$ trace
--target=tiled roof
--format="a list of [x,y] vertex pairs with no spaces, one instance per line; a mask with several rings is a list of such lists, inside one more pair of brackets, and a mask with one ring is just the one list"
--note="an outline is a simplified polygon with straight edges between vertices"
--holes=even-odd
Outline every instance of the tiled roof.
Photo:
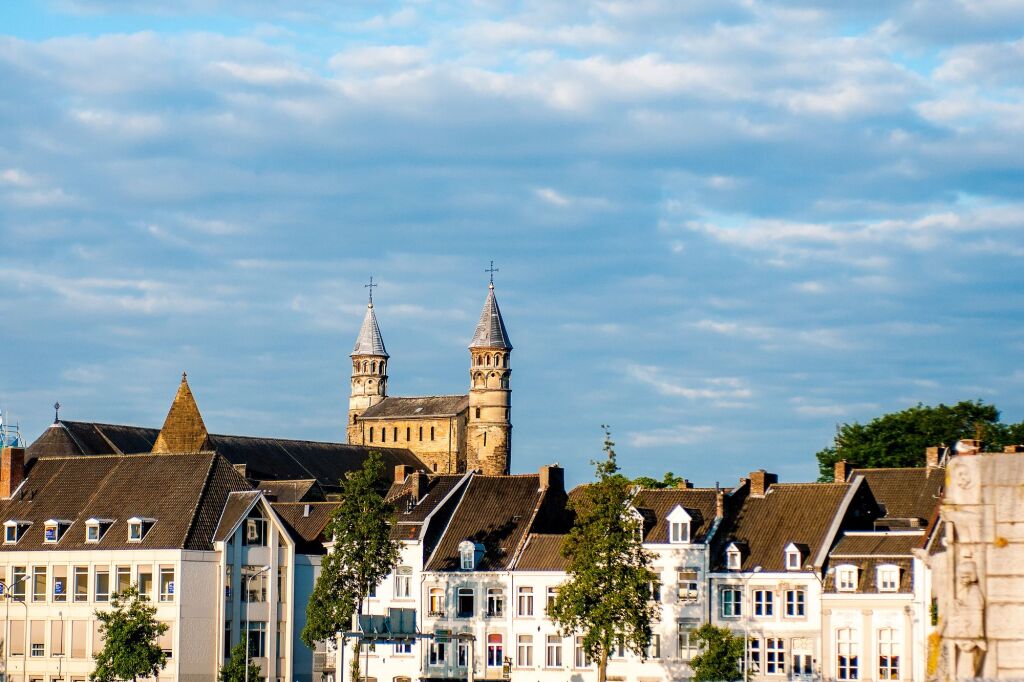
[[69,421],[62,420],[53,424],[26,449],[26,462],[41,456],[66,456],[149,453],[159,433],[158,429],[131,426]]
[[[843,565],[854,565],[859,567],[857,593],[881,593],[878,588],[876,568],[882,565],[897,565],[901,570],[898,593],[913,593],[913,578],[912,559],[908,558],[889,559],[888,558],[868,558],[838,559],[831,562],[832,567]],[[836,590],[835,577],[834,571],[829,571],[823,582],[823,588],[826,593],[844,594]]]
[[265,480],[257,482],[255,487],[265,493],[271,501],[282,502],[322,501],[324,496],[317,483],[316,479],[300,479],[298,480]]
[[716,489],[676,488],[646,489],[639,492],[634,504],[642,513],[646,510],[650,510],[653,523],[645,523],[644,542],[657,544],[669,542],[667,515],[678,505],[683,507],[692,518],[690,531],[692,542],[703,542],[705,535],[715,520],[716,496]]
[[556,571],[565,572],[568,568],[569,560],[562,555],[562,546],[566,536],[559,534],[545,534],[531,533],[528,537],[524,548],[515,564],[515,570],[526,571]]
[[429,571],[459,571],[458,544],[467,539],[484,544],[485,552],[476,569],[482,571],[506,569],[522,545],[548,492],[539,490],[539,475],[531,474],[512,476],[472,476],[443,534],[426,567]]
[[152,448],[152,453],[177,453],[206,451],[210,449],[209,436],[204,422],[187,381],[187,377],[183,374],[178,390],[167,415],[163,426]]
[[[32,522],[17,545],[0,544],[0,551],[108,549],[212,549],[212,536],[230,492],[249,489],[248,483],[221,457],[207,453],[148,455],[100,455],[85,457],[40,458],[36,461],[18,495],[9,500],[0,500],[0,521],[23,520]],[[128,543],[127,521],[131,516],[156,520],[139,543]],[[113,521],[98,543],[85,543],[85,522],[90,518],[109,519]],[[47,519],[64,519],[72,522],[58,543],[44,543],[44,524]]]
[[471,348],[479,348],[512,349],[498,304],[495,297],[493,284],[491,284],[472,340],[469,346]]
[[401,484],[394,484],[388,492],[387,500],[394,505],[396,512],[396,517],[399,522],[412,523],[421,523],[464,477],[460,475],[427,475],[427,482],[426,493],[410,507],[412,481],[408,480]]
[[229,494],[221,516],[213,536],[213,541],[224,541],[248,512],[255,501],[259,498],[260,492],[256,490],[232,492]]
[[867,485],[873,495],[882,508],[885,518],[894,519],[918,519],[924,526],[932,516],[939,503],[945,479],[945,469],[938,467],[926,468],[893,468],[857,469],[852,472],[851,477],[858,474],[864,476]]
[[764,496],[748,495],[734,516],[728,517],[724,526],[717,534],[716,548],[711,558],[712,566],[719,571],[724,563],[724,547],[734,541],[745,544],[746,550],[743,555],[742,570],[748,571],[759,565],[765,571],[785,571],[784,551],[789,542],[806,545],[809,550],[805,565],[813,559],[826,539],[837,512],[851,485],[846,483],[801,483],[797,484],[772,484]]
[[340,506],[340,502],[315,502],[313,503],[272,503],[272,508],[278,515],[296,542],[296,551],[305,554],[325,554],[323,543],[325,541],[324,530],[331,519],[332,515]]
[[845,533],[830,553],[830,558],[857,556],[874,556],[885,557],[904,556],[908,557],[912,556],[912,550],[920,545],[923,537],[923,532],[889,533],[883,531],[873,533]]
[[389,357],[384,345],[375,314],[372,302],[368,306],[351,356],[369,355]]
[[468,395],[454,395],[452,396],[392,397],[387,397],[379,403],[369,408],[362,414],[361,419],[398,418],[441,417],[455,416],[468,409],[469,402]]

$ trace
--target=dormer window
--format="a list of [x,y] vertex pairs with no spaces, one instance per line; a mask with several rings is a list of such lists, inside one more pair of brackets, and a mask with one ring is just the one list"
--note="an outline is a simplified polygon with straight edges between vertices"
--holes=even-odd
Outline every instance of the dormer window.
[[785,567],[787,571],[796,571],[801,570],[803,554],[800,548],[795,543],[791,543],[785,547]]
[[730,543],[726,548],[726,565],[729,570],[740,570],[742,566],[742,551],[740,547],[737,543]]
[[883,565],[876,568],[877,588],[879,592],[895,592],[899,590],[900,576],[900,567],[893,565]]
[[851,565],[842,565],[836,567],[835,574],[836,578],[835,582],[837,591],[844,592],[851,592],[856,591],[858,583],[858,567]]
[[152,519],[136,517],[128,518],[128,541],[134,543],[141,542],[149,531],[151,527],[155,524],[156,520]]
[[19,520],[10,520],[5,523],[5,544],[15,544],[20,540],[24,533],[31,524],[31,521]]
[[86,522],[86,543],[97,543],[102,539],[107,530],[113,523],[112,519],[89,518]]
[[70,525],[72,521],[64,520],[48,519],[44,525],[44,543],[53,544],[59,542]]
[[458,549],[460,557],[460,568],[463,570],[475,570],[484,554],[484,548],[482,544],[467,539],[460,543]]
[[690,542],[691,522],[692,518],[688,512],[680,505],[676,505],[674,509],[668,514],[667,518],[669,530],[669,543],[674,544],[682,544]]

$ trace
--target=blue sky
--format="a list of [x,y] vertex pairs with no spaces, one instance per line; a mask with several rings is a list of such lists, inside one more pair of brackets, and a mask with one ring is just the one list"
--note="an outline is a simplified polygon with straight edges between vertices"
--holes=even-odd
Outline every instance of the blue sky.
[[494,258],[498,294],[513,343],[514,472],[558,460],[574,482],[587,478],[607,422],[627,473],[659,475],[668,469],[707,486],[764,466],[789,481],[815,478],[814,452],[829,442],[836,425],[921,403],[978,399],[997,404],[1008,421],[1024,419],[1024,4],[1007,0],[859,3],[639,0],[584,2],[338,2],[66,0],[0,4],[0,284],[5,322],[0,363],[0,402],[32,439],[52,420],[51,404],[60,399],[64,418],[159,426],[184,369],[213,432],[342,440],[350,353],[365,304],[364,282],[372,275],[396,396],[464,392],[468,384],[468,342],[486,293],[485,266]]

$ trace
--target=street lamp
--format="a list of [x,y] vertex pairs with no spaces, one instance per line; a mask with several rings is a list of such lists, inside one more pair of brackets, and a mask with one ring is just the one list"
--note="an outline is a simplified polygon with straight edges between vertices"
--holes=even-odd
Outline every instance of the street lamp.
[[250,658],[249,639],[250,626],[249,619],[249,606],[251,603],[249,589],[249,585],[252,579],[270,570],[271,566],[267,565],[262,567],[260,570],[247,577],[245,585],[246,603],[245,623],[246,627],[245,640],[245,682],[249,681],[249,662]]
[[[9,605],[14,588],[19,584],[27,581],[29,575],[26,575],[8,586],[4,581],[0,580],[0,591],[2,591],[5,601],[5,619],[8,626],[10,622],[9,617]],[[4,670],[5,682],[9,681],[9,644],[10,632],[5,633],[4,656]],[[27,646],[28,632],[27,604],[25,600],[14,600],[23,605],[25,609],[25,634],[23,646]],[[27,660],[28,656],[23,652],[24,657],[23,664],[23,681],[27,674]]]

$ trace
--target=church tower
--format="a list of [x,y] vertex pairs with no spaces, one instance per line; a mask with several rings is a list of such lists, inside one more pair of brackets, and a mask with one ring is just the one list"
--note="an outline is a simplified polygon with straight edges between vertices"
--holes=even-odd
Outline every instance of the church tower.
[[384,400],[387,395],[387,361],[389,356],[385,348],[374,311],[371,288],[371,294],[364,319],[351,356],[352,360],[351,386],[347,426],[347,442],[352,443],[361,442],[355,420],[368,409]]
[[467,424],[467,468],[480,470],[487,475],[505,475],[509,473],[511,446],[510,396],[510,357],[512,349],[495,295],[492,275],[487,297],[469,349],[471,358],[469,404]]

